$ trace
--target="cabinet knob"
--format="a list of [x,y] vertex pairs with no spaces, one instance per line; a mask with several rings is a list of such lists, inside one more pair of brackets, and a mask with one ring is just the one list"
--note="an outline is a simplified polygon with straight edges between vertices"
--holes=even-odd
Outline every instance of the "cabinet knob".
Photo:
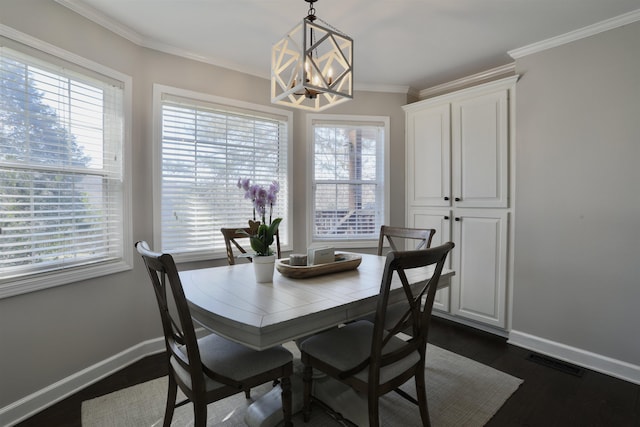
[[459,217],[455,217],[455,221],[459,221],[462,219]]
[[462,200],[461,199],[460,197],[456,197],[454,200],[458,202]]
[[450,198],[446,196],[444,198],[445,201],[448,201]]
[[445,221],[446,220],[449,220],[450,219],[449,216],[444,216]]

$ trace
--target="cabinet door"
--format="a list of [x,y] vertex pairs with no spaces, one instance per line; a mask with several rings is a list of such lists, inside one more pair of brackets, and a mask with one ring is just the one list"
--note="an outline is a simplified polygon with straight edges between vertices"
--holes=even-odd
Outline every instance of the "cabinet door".
[[508,213],[501,211],[490,211],[467,210],[454,212],[453,231],[455,244],[453,264],[456,275],[452,278],[451,307],[452,314],[502,328],[506,327],[507,240]]
[[453,194],[455,207],[508,207],[508,90],[496,92],[452,103],[452,160]]
[[[408,226],[411,227],[428,229],[428,228],[436,230],[432,240],[432,247],[440,245],[451,240],[450,236],[451,222],[451,211],[447,209],[410,209],[408,216]],[[448,312],[450,308],[450,287],[446,287],[436,292],[434,303],[434,309]],[[449,255],[446,262],[446,267],[451,269],[451,255]]]
[[406,129],[407,203],[412,206],[450,206],[451,180],[450,162],[451,158],[450,115],[450,104],[443,105],[427,108],[423,110],[408,112],[406,118]]

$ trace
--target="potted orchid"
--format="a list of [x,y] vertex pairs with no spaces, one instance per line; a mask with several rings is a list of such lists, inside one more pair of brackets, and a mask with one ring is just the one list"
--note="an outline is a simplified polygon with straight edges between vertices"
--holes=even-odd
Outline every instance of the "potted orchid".
[[[270,247],[273,242],[282,218],[278,218],[272,219],[273,209],[277,199],[277,194],[280,188],[278,182],[274,181],[267,187],[251,183],[250,179],[239,178],[237,186],[241,189],[245,191],[245,198],[250,199],[253,205],[253,221],[249,221],[251,234],[241,231],[250,237],[250,244],[257,257],[273,255],[273,252]],[[266,221],[267,209],[269,216],[269,222]],[[259,222],[255,218],[260,218]]]

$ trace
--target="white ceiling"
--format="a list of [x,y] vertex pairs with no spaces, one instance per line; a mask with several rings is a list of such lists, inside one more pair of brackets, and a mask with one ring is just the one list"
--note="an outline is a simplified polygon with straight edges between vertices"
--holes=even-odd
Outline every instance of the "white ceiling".
[[[422,89],[513,62],[507,52],[590,26],[640,9],[640,0],[316,0],[316,17],[354,38],[354,81],[357,89],[368,86]],[[200,60],[269,79],[270,47],[306,16],[309,4],[303,0],[56,0],[56,1],[140,45]]]

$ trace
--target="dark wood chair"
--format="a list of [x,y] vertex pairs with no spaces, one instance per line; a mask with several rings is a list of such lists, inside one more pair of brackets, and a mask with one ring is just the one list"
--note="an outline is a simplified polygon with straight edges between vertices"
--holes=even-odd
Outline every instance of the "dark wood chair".
[[[432,240],[436,230],[434,229],[427,229],[396,227],[382,225],[380,231],[377,252],[378,255],[383,255],[385,249],[384,244],[386,240],[389,244],[390,251],[400,251],[409,249],[414,250],[426,249],[431,247]],[[407,308],[406,301],[402,301],[389,307],[386,319],[387,325],[393,325],[400,318]],[[364,320],[374,321],[374,315],[369,315],[362,318]],[[408,247],[410,242],[412,247]]]
[[[236,257],[234,253],[234,247],[242,254],[246,254],[248,250],[244,248],[249,246],[249,237],[245,234],[239,231],[240,230],[250,234],[255,234],[258,226],[260,222],[252,222],[250,227],[240,228],[236,227],[230,228],[221,228],[220,230],[224,238],[228,264],[231,265],[235,265],[236,261]],[[279,260],[281,257],[281,250],[280,245],[279,232],[276,232],[275,236],[276,250],[276,256]],[[251,258],[247,257],[247,259],[250,263]],[[240,243],[241,242],[245,243],[245,246]]]
[[[379,397],[393,390],[418,405],[423,425],[430,426],[425,383],[425,362],[427,339],[435,293],[447,255],[454,246],[451,241],[440,246],[424,250],[392,251],[387,254],[374,323],[360,320],[309,337],[300,344],[301,358],[303,365],[304,398],[303,413],[305,422],[310,419],[313,368],[323,372],[337,380],[347,384],[355,390],[368,396],[369,426],[379,426]],[[401,281],[408,308],[402,317],[390,330],[385,326],[391,282],[395,276]],[[410,269],[413,273],[426,274],[420,292],[411,291],[406,274]],[[412,378],[415,379],[417,400],[397,388]],[[412,331],[412,338],[406,341],[396,336],[408,321]],[[435,265],[431,279],[423,267]]]
[[[198,339],[177,270],[172,255],[152,252],[146,242],[141,241],[134,244],[143,259],[154,289],[160,313],[165,340],[169,375],[169,385],[164,420],[164,427],[170,426],[175,408],[191,401],[194,408],[194,426],[205,427],[207,418],[207,404],[244,391],[246,393],[253,387],[280,379],[282,390],[282,405],[285,426],[291,426],[292,397],[290,377],[293,371],[293,355],[281,345],[262,351],[257,351],[214,334],[208,335]],[[176,404],[177,387],[187,396],[186,400]]]
[[[397,251],[411,249],[425,249],[431,247],[432,238],[436,231],[435,229],[423,229],[415,228],[395,227],[382,225],[380,230],[377,255],[382,255],[383,253],[385,239],[389,244],[390,250]],[[416,247],[408,248],[403,246],[410,241],[414,241]]]

